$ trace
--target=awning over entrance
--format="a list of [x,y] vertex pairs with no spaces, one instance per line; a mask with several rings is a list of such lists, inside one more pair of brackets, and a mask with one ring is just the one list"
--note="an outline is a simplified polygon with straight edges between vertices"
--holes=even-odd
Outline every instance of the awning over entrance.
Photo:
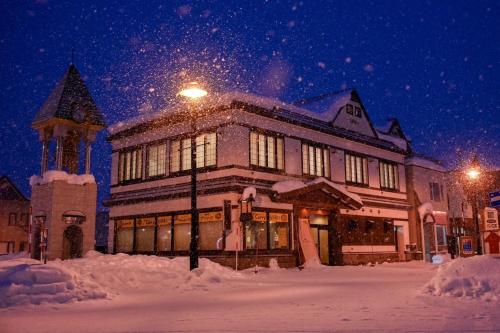
[[272,196],[273,200],[279,202],[283,202],[307,206],[313,206],[333,207],[355,209],[360,209],[363,205],[361,198],[357,195],[348,191],[341,186],[333,183],[324,178],[320,177],[306,183],[301,181],[293,180],[277,182],[271,189],[275,192]]

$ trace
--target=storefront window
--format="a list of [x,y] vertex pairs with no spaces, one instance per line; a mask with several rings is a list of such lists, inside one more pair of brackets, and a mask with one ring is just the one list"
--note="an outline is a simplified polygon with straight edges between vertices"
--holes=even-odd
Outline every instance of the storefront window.
[[135,251],[142,252],[150,252],[154,251],[154,243],[155,221],[155,217],[148,217],[146,218],[141,218],[137,219],[136,226],[136,238]]
[[289,244],[288,237],[289,239],[288,222],[288,213],[269,213],[269,219],[270,225],[269,223],[270,233],[270,249],[287,249]]
[[170,251],[172,250],[171,246],[172,236],[171,232],[172,216],[159,216],[157,219],[158,230],[157,231],[157,247],[158,251]]
[[132,252],[133,250],[134,223],[134,219],[126,219],[117,221],[116,242],[116,252]]
[[252,220],[247,222],[245,227],[246,239],[246,249],[267,249],[267,223],[264,221],[256,221]]
[[214,212],[200,213],[199,218],[200,223],[199,236],[199,246],[200,250],[222,250],[223,225],[222,212],[218,211],[219,212]]
[[174,216],[174,251],[185,251],[189,250],[190,241],[191,235],[191,214],[182,214]]
[[441,246],[443,246],[447,244],[446,239],[446,226],[438,225],[436,225],[436,232],[437,244]]

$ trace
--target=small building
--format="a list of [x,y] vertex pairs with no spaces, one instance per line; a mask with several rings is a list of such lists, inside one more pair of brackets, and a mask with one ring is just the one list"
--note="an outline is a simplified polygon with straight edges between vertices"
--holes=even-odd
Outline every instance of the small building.
[[0,176],[0,255],[4,254],[28,251],[28,242],[29,214],[30,202],[7,176]]
[[437,254],[443,254],[448,252],[447,235],[451,234],[448,217],[448,185],[446,180],[447,172],[445,168],[437,161],[421,155],[412,154],[405,159],[406,169],[406,174],[408,186],[408,199],[411,206],[409,213],[409,218],[411,241],[417,253],[421,253],[426,261],[431,261],[432,257]]
[[[276,258],[280,266],[293,267],[315,257],[323,264],[334,265],[411,260],[411,235],[405,160],[410,151],[409,143],[395,127],[376,130],[359,95],[355,90],[349,89],[290,104],[246,93],[229,93],[218,96],[196,111],[196,144],[198,178],[197,191],[200,227],[199,245],[200,255],[230,266],[235,266],[235,252],[239,251],[239,268],[268,264],[270,259]],[[185,106],[177,106],[155,114],[119,123],[111,127],[108,139],[112,145],[111,195],[105,203],[110,209],[109,249],[113,252],[152,254],[171,256],[187,255],[189,250],[191,217],[190,212],[191,126]],[[250,197],[253,201],[251,215],[242,214],[243,205]]]

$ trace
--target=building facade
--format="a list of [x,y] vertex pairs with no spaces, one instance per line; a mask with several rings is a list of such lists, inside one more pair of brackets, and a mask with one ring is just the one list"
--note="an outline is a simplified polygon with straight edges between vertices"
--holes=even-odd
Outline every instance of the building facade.
[[[356,264],[380,261],[397,261],[410,259],[410,235],[405,158],[408,154],[408,142],[396,134],[375,129],[359,96],[353,89],[291,104],[250,94],[232,93],[222,95],[200,108],[197,117],[196,143],[198,176],[198,205],[200,213],[200,255],[234,267],[237,251],[241,269],[258,264],[267,265],[271,258],[276,258],[281,266],[296,266],[315,256],[324,264]],[[111,194],[106,203],[110,210],[109,248],[116,252],[154,254],[171,256],[188,254],[190,239],[190,125],[185,108],[179,107],[157,114],[147,119],[135,119],[112,127],[108,139],[113,146],[112,159]],[[244,192],[252,192],[253,206],[250,218],[241,218],[241,202],[246,200]]]
[[7,176],[0,176],[0,255],[4,254],[28,251],[28,232],[29,212],[30,202]]

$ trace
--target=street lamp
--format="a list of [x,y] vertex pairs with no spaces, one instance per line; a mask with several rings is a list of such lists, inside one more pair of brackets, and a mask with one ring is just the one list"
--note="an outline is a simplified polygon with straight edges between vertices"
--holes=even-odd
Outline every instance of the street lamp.
[[209,93],[196,82],[190,82],[181,89],[178,94],[187,100],[188,104],[191,130],[191,238],[189,255],[190,257],[190,270],[196,269],[198,266],[198,249],[199,227],[199,216],[197,206],[197,174],[196,151],[196,138],[197,134],[196,125],[196,120],[195,103],[199,101]]
[[476,236],[477,246],[477,254],[482,256],[482,250],[481,237],[479,225],[478,212],[478,205],[477,201],[479,181],[481,176],[481,167],[476,155],[474,156],[469,166],[465,172],[466,177],[468,181],[468,191],[470,196],[472,200],[472,208],[473,218],[475,225]]

